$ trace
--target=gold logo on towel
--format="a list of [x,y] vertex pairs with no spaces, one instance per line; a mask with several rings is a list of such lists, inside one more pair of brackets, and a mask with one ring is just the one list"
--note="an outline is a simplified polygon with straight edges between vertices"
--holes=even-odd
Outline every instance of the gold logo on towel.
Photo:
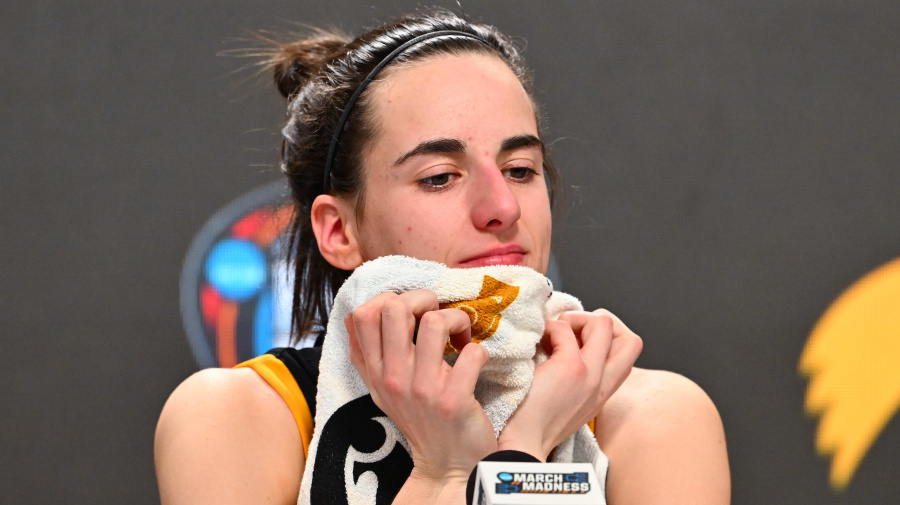
[[[468,314],[471,321],[472,342],[479,343],[493,335],[497,330],[502,317],[501,312],[510,306],[517,298],[520,288],[500,281],[489,276],[485,275],[480,293],[476,299],[459,301],[440,305],[441,308],[456,308],[462,310]],[[445,350],[445,354],[458,352],[448,341]]]

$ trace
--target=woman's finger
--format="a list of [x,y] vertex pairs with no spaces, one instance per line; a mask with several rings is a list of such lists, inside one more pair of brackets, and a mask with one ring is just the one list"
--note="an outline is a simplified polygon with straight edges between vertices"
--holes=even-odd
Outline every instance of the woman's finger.
[[435,293],[426,289],[420,289],[403,293],[398,296],[405,301],[414,316],[419,317],[429,311],[439,310],[439,305],[437,297]]
[[444,309],[424,313],[419,322],[417,342],[415,346],[415,381],[435,382],[446,365],[443,359],[443,354],[449,335],[471,335],[470,320],[466,313],[458,309]]
[[546,322],[542,344],[546,353],[551,356],[555,354],[567,352],[578,352],[578,343],[574,333],[570,325],[566,321],[552,320]]
[[355,328],[353,324],[352,315],[348,313],[344,318],[344,324],[348,332],[349,357],[351,362],[357,370],[365,384],[369,387],[368,375],[365,362],[356,334]]
[[607,314],[602,314],[577,311],[563,313],[558,320],[569,323],[580,342],[582,355],[589,363],[597,365],[590,368],[599,372],[610,351],[613,337],[613,319]]
[[599,309],[593,313],[608,318],[612,321],[612,339],[601,379],[601,397],[604,401],[618,389],[627,378],[643,348],[642,339],[628,328],[620,319],[605,309]]
[[[577,337],[592,316],[592,313],[584,311],[567,311],[560,314],[556,319],[556,320],[568,323]],[[583,346],[583,343],[579,336],[579,344]]]
[[608,361],[623,362],[629,369],[636,360],[643,348],[643,343],[641,338],[632,331],[615,315],[604,309],[598,309],[593,313],[602,317],[608,317],[612,322],[612,340],[608,356]]
[[469,344],[464,347],[451,370],[450,375],[452,382],[459,390],[471,395],[474,391],[477,380],[481,371],[487,363],[489,358],[488,352],[481,345],[475,344]]
[[598,309],[592,312],[595,314],[606,315],[612,319],[613,323],[614,333],[619,334],[625,334],[629,333],[634,334],[634,332],[629,329],[620,318],[606,309]]
[[[384,305],[387,300],[400,298],[407,303],[409,311],[415,315],[419,315],[428,310],[433,310],[438,308],[436,296],[428,290],[418,290],[398,295],[392,292],[380,293],[365,303],[353,310],[351,317],[363,359],[369,371],[369,375],[375,374],[380,376],[383,372],[384,360],[384,348],[385,342],[382,328]],[[403,331],[402,317],[396,317],[388,323],[392,329],[389,333],[390,336],[398,335],[412,339],[412,331]],[[399,341],[391,340],[388,344],[389,348],[395,344],[402,347],[403,338]],[[402,329],[396,332],[397,327]]]
[[413,372],[414,362],[414,343],[416,323],[416,318],[430,311],[438,310],[439,306],[436,295],[431,291],[422,289],[399,294],[389,294],[384,301],[382,311],[382,345],[386,372],[394,381],[407,381]]
[[462,314],[464,318],[459,318],[459,322],[460,326],[453,327],[449,336],[449,340],[450,344],[455,350],[459,351],[469,344],[472,340],[471,325],[472,321],[468,313],[459,309],[444,309],[456,311]]
[[381,293],[353,310],[350,317],[365,366],[368,370],[370,376],[374,374],[380,376],[383,365],[382,361],[383,357],[381,328],[382,306],[385,299],[389,296],[397,296],[393,293]]
[[395,382],[406,382],[406,377],[412,373],[413,359],[413,335],[416,323],[408,298],[392,293],[391,296],[386,297],[382,305],[381,326],[381,336],[385,377]]
[[601,381],[601,391],[604,399],[613,393],[627,378],[637,358],[641,353],[643,346],[641,338],[629,331],[614,336],[612,343],[603,371]]

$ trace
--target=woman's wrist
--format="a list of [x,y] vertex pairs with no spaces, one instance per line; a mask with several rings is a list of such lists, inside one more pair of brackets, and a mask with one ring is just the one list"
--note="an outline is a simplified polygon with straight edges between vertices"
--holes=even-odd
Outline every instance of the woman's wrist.
[[542,462],[546,462],[547,457],[552,447],[546,449],[540,433],[531,433],[512,430],[507,426],[501,433],[498,439],[497,451],[520,451],[529,454]]
[[466,499],[466,487],[469,475],[467,472],[445,472],[439,476],[414,467],[409,477],[393,502],[394,505],[398,505],[406,503],[415,504],[427,503],[440,504],[464,504]]
[[510,441],[498,443],[498,451],[513,451],[525,453],[532,456],[541,462],[546,462],[549,451],[544,451],[540,443],[524,443],[517,441]]

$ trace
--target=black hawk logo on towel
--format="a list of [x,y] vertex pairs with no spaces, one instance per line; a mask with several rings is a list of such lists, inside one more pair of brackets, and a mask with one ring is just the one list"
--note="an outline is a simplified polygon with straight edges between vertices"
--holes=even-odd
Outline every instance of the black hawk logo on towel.
[[[310,502],[315,505],[333,504],[338,505],[349,505],[344,471],[351,448],[361,453],[375,453],[387,442],[387,433],[383,425],[375,418],[387,416],[375,405],[370,395],[366,395],[345,404],[335,411],[325,424],[321,434],[313,471],[310,493]],[[395,443],[390,452],[382,459],[372,462],[354,461],[352,467],[352,481],[355,485],[364,473],[371,472],[377,477],[376,505],[389,505],[400,490],[413,469],[412,458],[400,444]]]

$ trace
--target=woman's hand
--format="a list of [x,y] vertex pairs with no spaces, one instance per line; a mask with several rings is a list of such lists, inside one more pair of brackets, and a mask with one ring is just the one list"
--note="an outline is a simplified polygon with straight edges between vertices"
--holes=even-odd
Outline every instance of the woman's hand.
[[606,309],[593,312],[565,312],[556,320],[547,322],[542,343],[550,358],[536,368],[532,387],[501,433],[498,441],[500,450],[511,449],[524,451],[544,461],[552,449],[590,420],[597,417],[607,399],[615,392],[628,376],[642,348],[642,340]]
[[[410,444],[414,466],[412,478],[432,482],[437,486],[448,482],[463,483],[479,460],[498,449],[492,425],[474,395],[476,379],[489,358],[487,353],[480,345],[466,345],[470,339],[470,319],[463,311],[456,309],[439,310],[437,296],[432,291],[418,290],[400,294],[382,293],[360,306],[344,319],[349,333],[350,358],[371,393],[375,404],[385,412],[404,435]],[[443,353],[448,338],[462,351],[453,368],[444,361]]]

